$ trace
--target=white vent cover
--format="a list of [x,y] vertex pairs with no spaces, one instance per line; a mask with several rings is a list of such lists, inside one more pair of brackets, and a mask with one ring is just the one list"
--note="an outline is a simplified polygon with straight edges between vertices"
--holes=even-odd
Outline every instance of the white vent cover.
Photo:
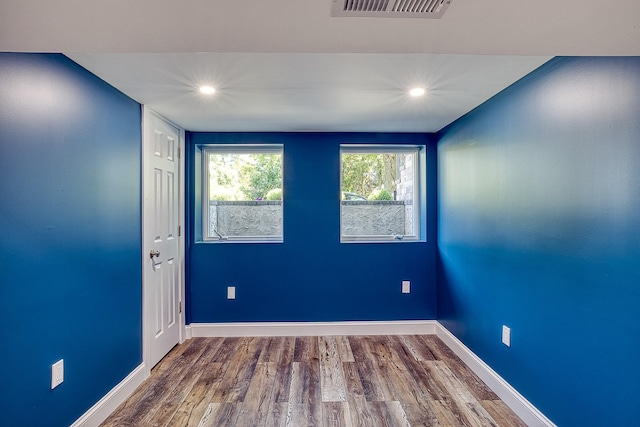
[[332,17],[364,17],[387,18],[427,18],[438,19],[442,17],[452,0],[333,0]]

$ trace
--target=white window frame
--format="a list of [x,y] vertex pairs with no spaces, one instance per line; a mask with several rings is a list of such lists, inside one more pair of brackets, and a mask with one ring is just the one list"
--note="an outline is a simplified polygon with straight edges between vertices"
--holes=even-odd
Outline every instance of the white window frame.
[[382,154],[386,153],[403,154],[412,154],[413,170],[413,207],[412,215],[413,233],[409,235],[344,235],[342,225],[344,205],[340,199],[340,243],[395,243],[424,241],[425,211],[425,197],[422,180],[425,175],[426,163],[426,158],[425,154],[426,146],[422,145],[359,144],[340,144],[340,190],[345,191],[342,185],[343,165],[343,154]]
[[[209,229],[209,154],[233,153],[244,154],[279,154],[284,159],[284,144],[215,144],[201,146],[201,165],[200,170],[202,185],[201,203],[202,207],[201,214],[201,228],[202,232],[201,241],[208,243],[282,243],[284,236],[284,211],[282,217],[282,234],[278,236],[209,236]],[[282,187],[284,183],[284,161],[282,167]],[[284,188],[281,204],[281,209],[284,210]]]

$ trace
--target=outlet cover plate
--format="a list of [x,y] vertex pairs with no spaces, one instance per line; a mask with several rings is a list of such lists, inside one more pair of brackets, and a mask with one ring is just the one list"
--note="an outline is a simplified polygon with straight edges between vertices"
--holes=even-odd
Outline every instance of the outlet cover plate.
[[511,329],[503,324],[502,331],[502,343],[507,346],[510,347],[511,343]]
[[402,281],[402,293],[408,294],[409,292],[410,294],[410,281],[406,280]]
[[52,365],[51,372],[52,377],[51,378],[51,389],[54,389],[64,381],[64,363],[63,359],[62,359]]
[[230,286],[229,288],[228,286],[227,298],[230,299],[235,299],[236,297],[236,288],[232,286]]

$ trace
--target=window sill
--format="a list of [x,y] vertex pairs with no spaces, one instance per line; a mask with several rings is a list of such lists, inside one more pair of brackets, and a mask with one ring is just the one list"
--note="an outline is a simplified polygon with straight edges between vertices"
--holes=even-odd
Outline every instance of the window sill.
[[340,243],[404,243],[423,243],[427,241],[414,236],[411,237],[405,236],[400,239],[395,238],[391,236],[341,236]]
[[260,243],[282,243],[284,242],[282,237],[272,238],[243,237],[242,237],[224,237],[220,239],[214,239],[212,238],[208,239],[204,239],[196,241],[196,243],[215,244],[243,243],[249,243],[253,244]]

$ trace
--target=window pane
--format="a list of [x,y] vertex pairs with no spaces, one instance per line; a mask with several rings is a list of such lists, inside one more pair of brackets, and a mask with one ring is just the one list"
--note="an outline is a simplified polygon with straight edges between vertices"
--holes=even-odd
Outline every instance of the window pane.
[[204,239],[222,241],[257,240],[282,241],[282,149],[260,150],[252,152],[246,147],[240,147],[240,151],[222,150],[218,148],[205,150],[205,157],[207,176],[205,197],[207,197],[206,209],[203,216],[205,223],[202,228],[208,232]]
[[341,177],[342,192],[341,211],[341,237],[343,241],[358,240],[374,241],[416,239],[419,235],[419,216],[417,198],[420,194],[418,190],[418,149],[395,149],[391,147],[377,148],[369,146],[343,148],[341,155],[342,168]]

